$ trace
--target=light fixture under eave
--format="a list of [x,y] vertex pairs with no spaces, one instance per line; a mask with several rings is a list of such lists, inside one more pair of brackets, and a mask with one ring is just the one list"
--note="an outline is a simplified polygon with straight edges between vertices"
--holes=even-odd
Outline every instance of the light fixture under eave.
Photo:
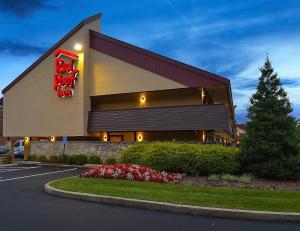
[[55,141],[55,137],[53,136],[51,136],[50,139],[53,143]]
[[29,137],[25,137],[25,139],[24,139],[26,143],[29,142],[30,138]]
[[143,140],[143,136],[140,134],[139,136],[138,134],[137,140],[140,142],[144,141]]
[[103,141],[106,142],[108,141],[108,138],[106,132],[103,136]]
[[143,95],[140,97],[140,101],[142,104],[146,102],[146,97],[147,96]]
[[76,43],[74,46],[74,49],[77,51],[81,51],[82,49],[82,45],[80,43]]

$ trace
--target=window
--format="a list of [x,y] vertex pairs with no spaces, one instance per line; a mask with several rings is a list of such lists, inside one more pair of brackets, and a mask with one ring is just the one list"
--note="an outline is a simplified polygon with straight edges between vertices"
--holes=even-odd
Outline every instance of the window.
[[122,142],[123,140],[123,135],[110,135],[109,137],[109,141],[112,142]]

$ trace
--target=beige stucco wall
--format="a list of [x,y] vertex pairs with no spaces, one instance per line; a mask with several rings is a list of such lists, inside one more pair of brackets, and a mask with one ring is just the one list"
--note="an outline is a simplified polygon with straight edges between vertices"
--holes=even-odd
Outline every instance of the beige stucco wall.
[[90,84],[90,96],[124,93],[159,90],[181,88],[186,88],[186,86],[182,84],[145,70],[136,66],[130,64],[115,58],[92,49],[91,48],[90,55],[91,60],[90,67],[90,75],[91,79]]
[[[92,102],[92,110],[102,110],[125,109],[136,108],[159,107],[173,106],[192,105],[197,105],[202,104],[201,89],[183,88],[178,89],[164,90],[151,92],[133,93],[112,95],[108,95],[97,97],[93,97]],[[141,96],[145,97],[145,102],[140,101]]]
[[49,55],[23,78],[18,82],[4,94],[4,136],[61,136],[65,135],[72,136],[82,136],[86,134],[87,112],[90,104],[88,95],[88,91],[83,90],[88,87],[87,77],[89,69],[83,69],[83,61],[88,64],[89,58],[89,29],[99,32],[100,24],[100,20],[95,20],[85,25],[72,36],[62,44],[59,48],[75,52],[73,49],[74,44],[78,42],[83,45],[83,51],[79,53],[79,61],[78,65],[79,73],[79,78],[76,82],[74,90],[74,97],[60,98],[56,96],[56,92],[53,88],[53,76],[55,72],[55,58],[53,54]]

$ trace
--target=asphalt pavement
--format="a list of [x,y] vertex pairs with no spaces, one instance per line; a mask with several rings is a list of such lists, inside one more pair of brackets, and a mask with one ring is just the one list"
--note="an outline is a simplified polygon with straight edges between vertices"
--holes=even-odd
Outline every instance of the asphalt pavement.
[[0,231],[67,231],[98,230],[105,231],[122,230],[139,231],[148,230],[155,231],[160,230],[171,231],[181,230],[185,231],[194,230],[201,231],[212,230],[217,231],[221,230],[226,231],[263,231],[270,230],[274,231],[281,230],[300,230],[300,223],[271,222],[227,219],[179,214],[110,205],[95,204],[90,202],[80,201],[62,198],[50,195],[43,191],[44,184],[50,181],[61,178],[78,175],[81,170],[69,167],[68,168],[56,167],[19,165],[11,167],[0,167]]

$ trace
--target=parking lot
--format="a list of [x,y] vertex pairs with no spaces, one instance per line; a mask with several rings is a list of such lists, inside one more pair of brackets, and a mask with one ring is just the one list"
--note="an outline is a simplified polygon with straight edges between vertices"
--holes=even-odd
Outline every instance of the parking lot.
[[118,206],[93,203],[62,198],[50,195],[43,191],[44,184],[48,182],[56,179],[78,175],[81,169],[69,167],[55,167],[32,165],[18,165],[9,167],[0,167],[0,213],[1,221],[0,230],[7,231],[29,230],[32,231],[56,231],[61,230],[65,231],[70,230],[76,231],[83,230],[155,230],[216,230],[244,231],[253,230],[257,231],[264,230],[300,230],[300,225],[294,223],[272,222],[255,221],[224,219],[170,213]]
[[49,168],[42,166],[38,166],[32,165],[34,166],[21,165],[17,165],[15,166],[0,166],[0,182],[11,181],[19,180],[28,178],[32,178],[47,175],[56,174],[75,171],[74,175],[75,173],[76,175],[77,168],[69,168],[65,169],[57,168]]

